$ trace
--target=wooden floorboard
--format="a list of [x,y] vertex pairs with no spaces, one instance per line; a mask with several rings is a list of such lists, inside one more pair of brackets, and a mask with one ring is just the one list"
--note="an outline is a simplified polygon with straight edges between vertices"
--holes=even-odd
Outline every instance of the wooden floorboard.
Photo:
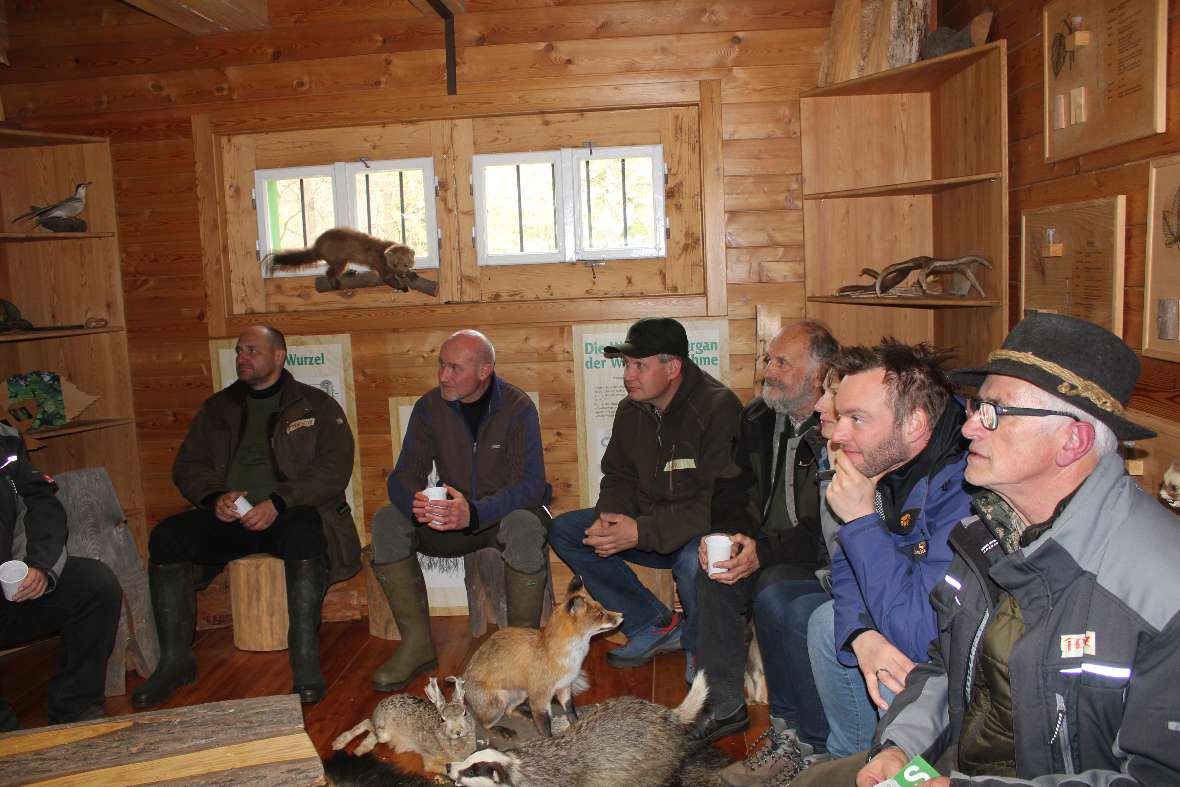
[[[323,703],[304,707],[304,725],[320,756],[330,756],[332,739],[367,715],[386,694],[374,691],[370,683],[372,673],[393,651],[398,643],[370,637],[366,620],[323,624],[321,631],[321,664],[329,692]],[[178,691],[165,707],[180,707],[209,702],[288,693],[292,685],[287,652],[249,653],[234,648],[231,628],[199,631],[194,648],[198,659],[199,681]],[[651,664],[625,671],[607,666],[606,653],[615,646],[598,637],[593,643],[584,666],[592,685],[577,701],[584,705],[627,694],[670,705],[678,704],[686,694],[683,653],[664,654]],[[46,724],[45,691],[58,660],[58,639],[52,638],[0,656],[0,694],[9,700],[24,729]],[[459,674],[468,657],[482,640],[475,640],[468,634],[466,617],[433,618],[432,627],[440,664],[439,676]],[[716,744],[731,757],[740,758],[753,740],[768,724],[766,706],[751,706],[752,727],[743,735],[734,735]],[[107,698],[105,707],[109,716],[133,713],[129,694],[143,681],[137,674],[128,673],[126,695]],[[379,758],[397,761],[403,768],[418,769],[421,761],[414,755],[396,755],[380,744],[374,752]],[[420,676],[408,689],[422,697],[428,677]]]

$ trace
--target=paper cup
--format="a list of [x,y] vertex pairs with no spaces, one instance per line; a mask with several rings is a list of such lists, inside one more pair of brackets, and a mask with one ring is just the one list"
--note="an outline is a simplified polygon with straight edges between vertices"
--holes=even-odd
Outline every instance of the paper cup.
[[705,541],[709,568],[708,573],[712,575],[723,573],[727,573],[728,569],[718,568],[714,565],[718,562],[732,559],[732,540],[730,536],[723,534],[712,534],[705,537]]
[[[447,500],[447,489],[443,486],[434,486],[423,489],[423,493],[429,500],[436,501],[443,501]],[[435,520],[431,524],[443,524],[439,521]]]
[[253,507],[244,496],[239,496],[234,503],[235,508],[239,516],[243,516],[249,512]]
[[28,566],[21,560],[10,560],[0,565],[0,584],[5,598],[11,601],[28,574]]

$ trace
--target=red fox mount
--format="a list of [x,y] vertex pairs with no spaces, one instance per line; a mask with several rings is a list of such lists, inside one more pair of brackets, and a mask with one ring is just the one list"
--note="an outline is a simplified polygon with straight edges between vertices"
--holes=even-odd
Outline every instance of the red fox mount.
[[622,614],[607,610],[587,594],[580,577],[574,577],[568,588],[566,601],[555,610],[544,629],[506,628],[494,633],[473,655],[463,676],[468,704],[479,722],[488,730],[496,725],[504,715],[511,713],[524,701],[528,701],[534,723],[544,737],[552,734],[550,711],[551,702],[556,697],[571,724],[577,717],[572,696],[589,686],[581,669],[592,637],[615,628],[622,623]]
[[340,278],[349,264],[370,269],[378,274],[382,281],[393,289],[406,293],[410,288],[409,282],[416,276],[410,272],[414,265],[415,254],[413,249],[402,244],[374,237],[354,229],[341,227],[325,231],[316,240],[313,246],[306,249],[273,253],[267,258],[271,269],[278,267],[299,269],[313,266],[322,261],[328,265],[326,276],[334,289],[340,289]]

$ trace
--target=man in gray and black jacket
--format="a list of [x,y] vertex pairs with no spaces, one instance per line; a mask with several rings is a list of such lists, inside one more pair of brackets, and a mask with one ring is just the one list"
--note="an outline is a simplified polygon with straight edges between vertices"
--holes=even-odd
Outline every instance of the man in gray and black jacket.
[[940,620],[929,663],[916,665],[878,728],[871,760],[854,757],[810,769],[795,785],[875,784],[896,775],[914,755],[922,755],[945,775],[929,784],[984,785],[1171,785],[1180,783],[1179,681],[1180,669],[1180,531],[1174,518],[1127,477],[1116,449],[1119,440],[1151,438],[1152,432],[1129,421],[1124,411],[1140,369],[1133,352],[1111,333],[1089,322],[1040,312],[1023,320],[982,367],[958,372],[958,381],[980,388],[962,432],[972,440],[965,478],[986,490],[975,500],[975,516],[965,520],[949,536],[956,559],[930,596]]

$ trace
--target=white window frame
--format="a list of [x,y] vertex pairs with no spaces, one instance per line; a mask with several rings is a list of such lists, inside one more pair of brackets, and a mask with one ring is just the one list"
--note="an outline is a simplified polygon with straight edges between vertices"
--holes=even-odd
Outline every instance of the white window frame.
[[[562,164],[561,151],[543,151],[503,154],[479,154],[473,156],[473,193],[475,205],[475,226],[478,265],[538,264],[567,261],[570,238],[567,229],[569,222],[567,216],[572,209],[565,198],[567,190],[564,180],[565,169]],[[488,235],[485,205],[486,169],[493,166],[546,163],[553,165],[554,175],[555,225],[557,250],[553,252],[491,254],[488,250]]]
[[[484,266],[570,262],[585,260],[660,258],[666,256],[666,234],[667,228],[665,187],[666,177],[662,145],[655,145],[590,148],[566,148],[549,151],[537,151],[501,154],[481,154],[473,156],[472,190],[475,204],[475,240],[478,264]],[[653,160],[653,184],[655,244],[647,247],[590,250],[585,248],[580,236],[581,211],[577,165],[589,159],[626,157],[627,156],[650,156]],[[487,234],[485,201],[486,167],[550,161],[555,169],[555,211],[557,222],[557,252],[541,253],[489,254],[487,250]]]
[[[567,168],[570,175],[570,199],[574,206],[574,218],[571,228],[574,239],[575,259],[582,260],[624,259],[656,258],[666,256],[666,248],[665,171],[661,145],[563,149],[563,154],[568,162]],[[580,165],[587,160],[623,158],[627,157],[648,157],[652,158],[653,230],[655,243],[649,246],[596,249],[592,250],[585,247],[580,229],[582,225],[582,209],[580,196],[577,192],[581,187]]]
[[[433,157],[422,157],[409,159],[345,162],[335,162],[331,164],[261,169],[254,170],[254,200],[258,230],[257,252],[260,260],[264,260],[271,252],[280,250],[270,248],[270,223],[265,183],[272,180],[330,176],[332,181],[335,226],[362,229],[359,215],[354,182],[355,175],[368,169],[374,171],[423,169],[424,196],[426,209],[426,250],[415,249],[415,269],[439,268],[439,232],[437,224],[436,184]],[[274,269],[269,272],[263,264],[263,278],[320,275],[327,269],[322,263],[313,267],[294,270]],[[315,240],[309,239],[309,246]]]

